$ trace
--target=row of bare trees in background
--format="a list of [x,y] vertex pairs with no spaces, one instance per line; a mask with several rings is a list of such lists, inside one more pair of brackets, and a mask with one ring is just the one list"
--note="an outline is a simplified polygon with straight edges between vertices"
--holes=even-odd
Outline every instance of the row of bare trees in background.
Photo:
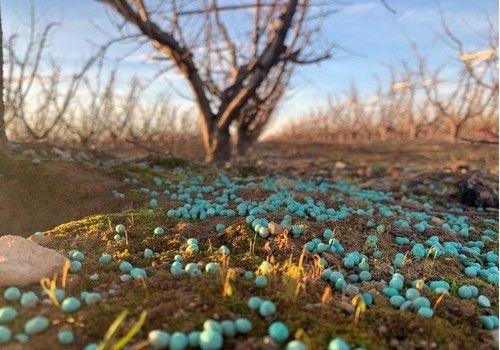
[[[164,141],[180,134],[199,135],[203,145],[207,161],[224,161],[230,159],[234,145],[237,152],[243,152],[257,139],[272,115],[288,84],[292,72],[297,65],[316,63],[330,57],[330,49],[311,50],[323,19],[327,16],[330,5],[307,0],[235,2],[230,5],[222,4],[217,0],[178,1],[102,0],[117,16],[114,20],[116,37],[112,39],[94,56],[90,58],[71,77],[64,73],[56,62],[48,60],[45,54],[47,39],[55,24],[50,24],[37,34],[33,13],[27,46],[21,49],[15,46],[17,35],[7,38],[4,47],[6,54],[5,101],[6,109],[4,118],[7,130],[12,139],[51,140],[76,140],[81,146],[101,145],[106,142],[113,144],[131,138],[149,142]],[[136,43],[148,44],[156,54],[158,60],[177,70],[190,88],[195,108],[189,116],[183,115],[163,95],[153,102],[140,96],[145,88],[137,79],[129,83],[129,91],[120,95],[114,92],[124,85],[115,86],[116,73],[104,73],[99,65],[106,50],[112,43],[132,40]],[[198,128],[194,127],[193,118],[198,120]],[[170,143],[183,144],[176,139]]]
[[50,56],[49,40],[53,31],[58,27],[58,23],[50,23],[42,27],[37,25],[36,14],[32,11],[26,37],[20,38],[18,33],[13,33],[4,39],[4,121],[9,139],[22,142],[48,141],[60,145],[87,148],[103,148],[114,149],[124,147],[128,143],[145,143],[174,152],[180,151],[181,145],[192,144],[200,150],[199,133],[189,113],[171,101],[168,94],[159,94],[154,100],[146,94],[150,83],[133,77],[124,82],[116,65],[111,67],[105,63],[104,55],[108,45],[101,47],[93,55],[86,59],[71,73],[62,70],[60,63]]
[[[120,148],[131,143],[183,155],[205,151],[207,160],[225,160],[230,156],[232,143],[236,152],[243,153],[262,134],[284,96],[293,72],[298,65],[319,62],[329,57],[330,49],[311,49],[313,34],[319,33],[320,24],[312,24],[328,15],[324,8],[311,12],[315,5],[310,0],[266,3],[259,0],[250,5],[220,6],[216,0],[200,1],[201,7],[182,7],[182,2],[152,2],[149,8],[141,1],[109,0],[103,1],[119,14],[118,30],[128,27],[136,29],[133,33],[117,31],[119,36],[104,45],[82,62],[71,74],[50,56],[49,40],[58,23],[38,27],[34,11],[23,41],[16,33],[4,38],[4,123],[10,140],[28,142],[43,141],[86,148]],[[468,53],[460,39],[456,37],[443,20],[444,35],[456,59],[439,67],[431,66],[427,57],[412,46],[413,58],[388,67],[388,81],[379,80],[375,94],[366,100],[354,83],[344,96],[331,95],[326,106],[296,120],[281,120],[281,127],[272,137],[308,142],[346,142],[376,140],[441,139],[476,139],[498,133],[498,31],[492,23],[482,50]],[[191,88],[196,108],[186,109],[173,102],[167,92],[152,98],[148,90],[161,74],[148,79],[131,78],[124,81],[119,69],[111,66],[105,52],[112,43],[129,38],[151,43],[160,63],[165,61],[178,69]],[[242,40],[236,40],[230,35],[224,12],[253,11],[249,34]],[[168,14],[172,16],[163,29],[154,20]],[[198,35],[193,36],[192,22],[197,23]]]
[[436,68],[431,67],[427,56],[420,53],[417,47],[412,45],[413,59],[400,62],[398,66],[387,66],[389,73],[389,80],[384,84],[379,80],[375,94],[371,98],[363,99],[355,83],[352,83],[350,90],[342,96],[330,96],[326,106],[312,112],[305,118],[297,119],[285,125],[281,131],[271,137],[277,139],[287,139],[326,142],[341,142],[427,139],[460,141],[460,140],[498,143],[498,96],[499,92],[498,69],[498,28],[490,22],[488,34],[483,37],[483,49],[472,52],[467,52],[463,43],[448,26],[442,17],[443,38],[449,45],[453,52],[454,59]]

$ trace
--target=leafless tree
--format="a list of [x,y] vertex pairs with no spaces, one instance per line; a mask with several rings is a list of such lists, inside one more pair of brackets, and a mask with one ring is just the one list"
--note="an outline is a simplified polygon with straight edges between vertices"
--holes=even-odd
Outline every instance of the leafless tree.
[[278,68],[277,76],[269,77],[256,92],[254,97],[248,101],[247,105],[243,107],[240,113],[234,123],[236,127],[236,152],[242,156],[251,145],[255,142],[269,122],[272,116],[284,94],[291,75],[291,68],[286,69],[286,63],[282,63],[282,67]]
[[[271,78],[279,76],[282,69],[286,71],[289,65],[315,63],[330,57],[329,49],[317,55],[307,52],[317,33],[317,20],[324,17],[324,10],[314,11],[310,0],[274,0],[267,2],[256,0],[252,3],[241,3],[234,5],[222,5],[216,0],[203,0],[186,2],[174,0],[168,1],[151,1],[147,4],[142,0],[100,0],[118,13],[125,22],[132,25],[149,39],[154,48],[172,61],[186,79],[196,102],[207,161],[222,161],[230,158],[230,126],[235,122],[245,130],[258,130],[253,121],[268,112],[250,113],[252,107],[261,108],[261,99],[259,93]],[[251,141],[250,131],[239,132],[240,140]],[[238,21],[238,25],[228,26],[229,17]],[[249,10],[253,11],[253,21],[245,17]],[[280,93],[274,93],[273,97],[279,97]]]
[[443,92],[439,86],[441,81],[445,80],[443,72],[444,65],[434,69],[429,68],[426,58],[415,50],[417,57],[420,74],[428,101],[435,107],[440,116],[448,122],[453,140],[458,141],[462,136],[462,130],[467,123],[475,119],[484,118],[488,120],[498,115],[498,94],[499,90],[498,69],[498,31],[491,21],[487,38],[487,47],[481,50],[471,52],[467,52],[463,43],[448,26],[441,13],[442,26],[446,40],[455,52],[455,62],[459,67],[459,71],[456,77],[456,81],[452,81],[447,85],[450,91]]
[[6,60],[5,92],[4,96],[5,102],[5,128],[9,127],[17,139],[43,140],[53,133],[58,133],[63,126],[63,121],[73,101],[86,74],[96,62],[102,58],[107,46],[101,47],[94,55],[83,61],[81,67],[72,74],[66,73],[58,63],[50,57],[48,44],[52,32],[59,24],[55,22],[51,22],[42,27],[38,26],[35,12],[32,5],[25,41],[17,39],[24,34],[16,33],[11,34],[3,45],[7,55]]

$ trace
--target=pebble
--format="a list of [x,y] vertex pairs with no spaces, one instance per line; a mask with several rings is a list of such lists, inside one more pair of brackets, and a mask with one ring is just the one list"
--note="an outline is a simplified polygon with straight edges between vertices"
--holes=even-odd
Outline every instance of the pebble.
[[218,271],[218,267],[216,263],[212,262],[206,264],[205,269],[206,272],[212,273],[216,273]]
[[156,227],[154,230],[154,235],[160,236],[164,235],[165,232],[163,228],[161,227]]
[[260,304],[261,306],[263,300],[261,298],[253,296],[249,298],[247,304],[251,311],[252,310],[257,310],[260,308]]
[[0,344],[4,344],[9,343],[12,337],[12,332],[8,327],[0,325]]
[[416,310],[418,311],[420,308],[425,307],[430,308],[431,305],[429,299],[428,299],[424,297],[418,297],[412,301],[412,307]]
[[278,343],[282,343],[287,340],[289,336],[289,332],[287,326],[282,322],[273,322],[268,328],[268,333],[271,338],[272,339]]
[[257,275],[255,279],[255,285],[259,288],[265,288],[267,285],[268,281],[266,276],[262,275]]
[[201,332],[199,331],[193,331],[188,334],[188,342],[190,347],[195,348],[199,347],[200,338]]
[[422,307],[418,309],[418,314],[423,317],[428,319],[433,317],[434,311],[429,307]]
[[184,333],[180,332],[176,332],[172,334],[171,335],[169,341],[169,349],[172,350],[184,350],[188,345],[188,339],[186,335]]
[[236,330],[235,323],[231,320],[225,320],[221,322],[220,325],[222,329],[222,333],[224,336],[225,337],[233,337],[235,336],[237,331]]
[[19,343],[24,344],[28,342],[29,340],[29,336],[23,333],[19,333],[14,336],[14,337]]
[[9,301],[16,301],[20,299],[21,297],[21,291],[16,287],[9,287],[4,291],[3,296],[4,298]]
[[305,344],[301,341],[297,340],[293,340],[288,343],[285,350],[307,350],[307,348]]
[[212,319],[208,319],[204,322],[203,327],[203,329],[206,330],[211,330],[215,331],[219,333],[222,333],[222,328],[220,323]]
[[118,224],[117,226],[116,224],[115,231],[116,233],[121,234],[125,232],[126,230],[125,226],[122,224]]
[[120,271],[124,273],[129,273],[133,268],[132,264],[131,264],[127,261],[122,261],[119,266]]
[[82,263],[79,261],[75,260],[71,262],[70,267],[70,272],[72,273],[76,273],[81,272],[82,268]]
[[274,303],[270,301],[266,300],[261,303],[259,307],[259,314],[264,317],[273,316],[276,312],[276,307]]
[[111,263],[112,259],[112,256],[108,254],[103,254],[99,259],[99,263],[103,265],[107,265]]
[[21,295],[21,299],[20,302],[23,307],[34,307],[39,302],[39,298],[33,291],[29,291],[29,292],[24,293]]
[[253,327],[251,321],[245,318],[239,318],[235,320],[235,326],[238,333],[246,334],[250,332],[252,332],[251,331]]
[[74,333],[70,330],[62,330],[58,332],[58,340],[60,344],[67,345],[72,344],[74,341]]
[[340,338],[334,338],[328,345],[328,346],[327,350],[350,350],[351,348],[347,342]]
[[69,297],[65,299],[64,299],[61,305],[62,310],[66,313],[71,313],[75,312],[80,309],[81,305],[81,303],[77,298],[73,297]]
[[25,333],[30,336],[33,335],[37,334],[42,332],[48,328],[50,323],[49,319],[43,316],[35,316],[27,321],[24,326],[24,333]]
[[127,274],[123,274],[120,276],[120,280],[125,283],[126,282],[128,282],[132,280],[133,279],[131,275]]
[[482,307],[488,308],[491,307],[491,303],[489,299],[485,296],[484,295],[480,295],[477,300],[478,304]]
[[395,295],[391,297],[390,300],[391,305],[396,308],[400,308],[401,305],[405,302],[405,298],[399,295]]
[[134,279],[142,279],[147,278],[147,274],[145,270],[141,268],[133,268],[130,272],[130,276]]
[[211,329],[209,329],[201,332],[199,336],[199,345],[202,350],[218,350],[222,348],[223,344],[223,338],[221,334],[221,333]]
[[464,286],[466,285],[459,287],[458,292],[459,297],[462,299],[468,299],[472,297],[472,295],[473,291],[471,290],[469,286]]
[[17,311],[14,308],[7,306],[0,308],[0,323],[7,323],[11,322],[16,319],[17,315]]
[[153,256],[154,254],[154,253],[151,249],[147,248],[144,251],[144,256],[145,258],[149,258]]
[[159,330],[154,330],[148,333],[148,343],[155,349],[164,349],[168,347],[170,341],[170,337],[169,333]]

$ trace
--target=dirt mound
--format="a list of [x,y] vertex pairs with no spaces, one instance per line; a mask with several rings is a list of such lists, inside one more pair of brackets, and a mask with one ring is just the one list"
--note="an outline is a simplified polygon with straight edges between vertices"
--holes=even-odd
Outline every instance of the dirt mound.
[[114,198],[111,190],[125,190],[127,185],[101,168],[87,163],[62,161],[44,161],[39,164],[33,164],[30,159],[0,158],[0,235],[11,234],[28,236],[37,231],[47,230],[59,224],[86,216],[91,214],[115,212],[133,206],[133,201]]

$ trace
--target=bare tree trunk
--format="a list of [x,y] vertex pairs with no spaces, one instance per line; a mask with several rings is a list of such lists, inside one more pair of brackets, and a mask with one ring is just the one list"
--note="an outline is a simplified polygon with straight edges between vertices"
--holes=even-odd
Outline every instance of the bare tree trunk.
[[[206,160],[217,162],[229,160],[231,155],[229,127],[245,114],[244,109],[266,107],[270,112],[261,116],[253,113],[239,124],[252,125],[251,130],[260,132],[267,122],[273,109],[281,98],[294,65],[317,63],[330,57],[329,49],[320,55],[304,56],[303,49],[312,43],[309,33],[319,31],[305,27],[309,17],[310,0],[273,0],[264,12],[259,0],[254,4],[254,22],[249,29],[248,36],[234,41],[233,35],[242,36],[238,33],[231,34],[219,13],[224,6],[220,7],[217,0],[199,2],[204,3],[212,2],[212,7],[184,12],[182,15],[202,15],[206,18],[199,24],[193,27],[178,19],[182,12],[177,10],[177,1],[170,1],[172,18],[170,25],[160,26],[166,19],[155,10],[163,1],[150,1],[148,6],[143,0],[100,0],[116,11],[127,22],[143,35],[149,39],[154,48],[177,67],[187,81],[196,102],[201,132],[206,153]],[[189,30],[202,30],[206,33],[201,38],[189,34]],[[231,5],[228,9],[237,10],[250,5]],[[254,51],[249,56],[246,41],[250,41]],[[253,140],[257,137],[250,136],[247,140]],[[117,29],[122,32],[122,25]],[[227,58],[225,52],[229,53]]]
[[208,135],[209,142],[205,146],[206,155],[205,160],[208,162],[213,162],[218,163],[226,161],[230,159],[231,155],[231,148],[230,139],[229,128],[225,128],[223,129],[215,129],[212,133]]
[[415,140],[417,137],[417,127],[415,123],[413,122],[412,121],[409,125],[409,139],[411,140]]
[[7,153],[7,145],[8,141],[6,133],[4,111],[5,111],[3,94],[4,90],[3,67],[4,60],[3,57],[3,34],[1,16],[1,9],[0,11],[0,152]]
[[465,123],[463,122],[459,122],[454,125],[454,129],[453,138],[454,142],[455,142],[459,141],[462,128]]
[[236,136],[235,145],[235,150],[238,155],[243,156],[247,151],[249,147],[253,144],[254,140],[249,137],[248,136],[248,135],[241,130],[238,130]]

